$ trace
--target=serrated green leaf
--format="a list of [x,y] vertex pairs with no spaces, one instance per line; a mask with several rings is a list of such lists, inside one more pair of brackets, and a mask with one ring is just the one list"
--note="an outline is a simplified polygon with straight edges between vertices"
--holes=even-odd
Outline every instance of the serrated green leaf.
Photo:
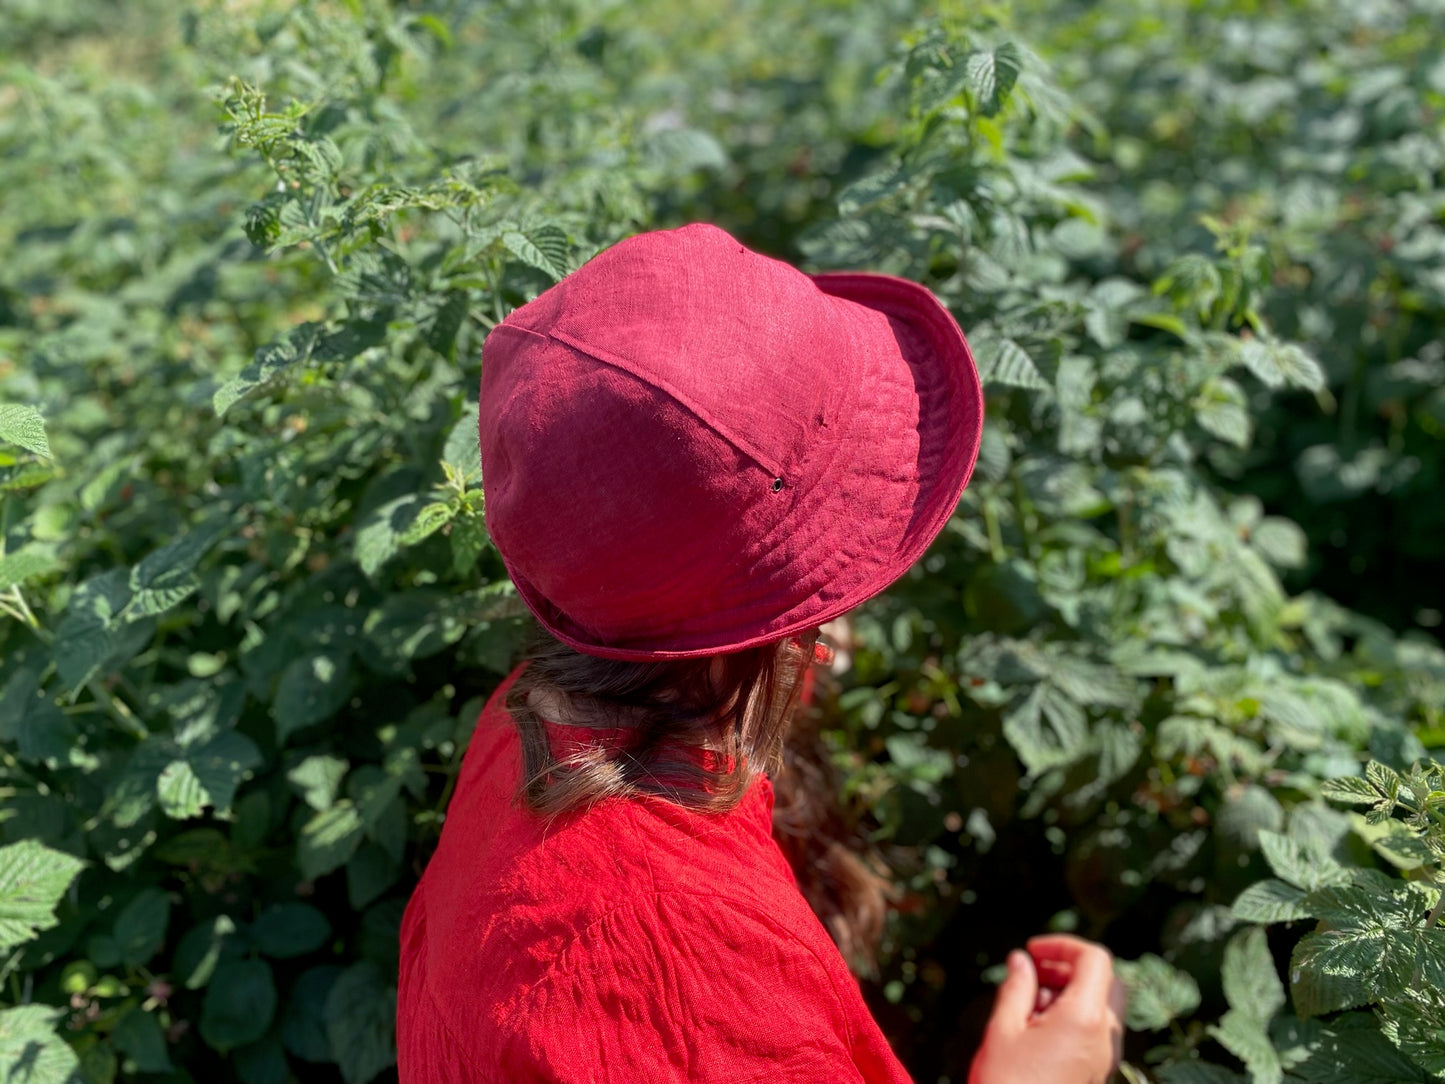
[[279,1037],[273,1032],[263,1036],[260,1040],[237,1049],[231,1056],[230,1061],[241,1084],[289,1084],[294,1079]]
[[148,963],[160,949],[164,941],[170,918],[170,902],[166,893],[158,888],[144,888],[131,899],[116,917],[112,935],[120,953],[120,961],[128,966],[139,967]]
[[75,1084],[80,1066],[76,1053],[57,1031],[64,1010],[45,1005],[32,1004],[0,1009],[0,1079],[7,1084]]
[[319,948],[330,934],[330,925],[323,914],[314,907],[303,903],[285,903],[274,906],[263,912],[249,928],[249,936],[260,953],[273,958],[287,959],[305,954]]
[[981,343],[977,352],[979,375],[985,383],[1039,390],[1045,390],[1050,386],[1033,359],[1018,343],[1011,339],[1005,338]]
[[1382,814],[1371,831],[1380,833],[1368,839],[1374,851],[1400,870],[1416,870],[1435,864],[1440,858],[1428,841],[1414,830]]
[[246,366],[239,375],[224,384],[213,394],[212,407],[218,417],[224,416],[236,403],[297,365],[304,363],[311,357],[321,336],[321,325],[314,323],[306,323],[294,328],[281,337],[257,350],[251,363]]
[[167,1073],[174,1070],[168,1054],[166,1039],[157,1015],[136,1006],[122,1016],[112,1033],[112,1041],[118,1051],[135,1062],[137,1070],[143,1073]]
[[124,569],[114,569],[83,582],[74,593],[56,633],[54,656],[60,676],[70,689],[76,689],[88,681],[121,646],[120,626],[123,614],[131,598],[128,572]]
[[3,467],[4,457],[0,457],[0,494],[11,493],[19,493],[36,489],[59,476],[59,471],[53,462],[23,462],[15,466]]
[[1264,1026],[1256,1016],[1231,1008],[1221,1019],[1219,1025],[1208,1028],[1208,1034],[1243,1062],[1248,1070],[1253,1084],[1283,1084],[1283,1068]]
[[837,202],[839,213],[845,216],[856,214],[860,210],[884,199],[900,190],[907,182],[907,176],[894,165],[862,178],[846,186],[839,194]]
[[1348,875],[1338,862],[1318,848],[1305,845],[1275,831],[1260,831],[1259,836],[1260,848],[1276,877],[1309,892],[1328,885],[1347,883]]
[[209,742],[186,751],[163,769],[157,781],[157,794],[163,813],[174,819],[185,819],[197,816],[208,806],[220,813],[228,813],[236,790],[251,770],[263,762],[262,754],[250,739],[234,731],[221,733]]
[[1082,708],[1062,691],[1047,683],[1040,683],[1013,709],[1004,716],[1003,733],[1032,775],[1054,767],[1073,762],[1089,750],[1089,734],[1086,716]]
[[1067,696],[1080,704],[1095,707],[1126,707],[1133,703],[1135,696],[1135,683],[1114,667],[1067,655],[1051,654],[1045,663],[1048,683]]
[[214,520],[209,523],[189,530],[182,537],[151,552],[131,570],[128,587],[131,595],[122,616],[128,620],[165,613],[199,589],[199,581],[194,574],[195,566],[220,539],[224,530],[224,521]]
[[1324,372],[1317,360],[1296,343],[1286,343],[1276,345],[1274,362],[1288,385],[1312,391],[1318,391],[1325,386]]
[[1432,1078],[1400,1053],[1381,1033],[1375,1017],[1365,1013],[1348,1013],[1332,1021],[1319,1037],[1317,1048],[1301,1063],[1289,1066],[1292,1076],[1309,1084],[1433,1084]]
[[1291,992],[1297,1012],[1303,1016],[1314,1016],[1363,1006],[1400,991],[1414,981],[1420,962],[1418,935],[1421,931],[1394,930],[1371,920],[1368,925],[1324,930],[1306,935],[1296,946],[1291,961]]
[[503,246],[523,263],[543,271],[555,281],[560,280],[566,272],[556,264],[535,238],[519,230],[503,231],[501,238]]
[[64,567],[48,548],[27,547],[0,557],[0,591],[15,585],[22,585],[30,580],[57,570]]
[[17,404],[0,404],[0,441],[8,442],[40,456],[51,458],[51,452],[42,415],[35,408]]
[[1339,928],[1362,928],[1376,926],[1404,926],[1408,921],[1408,916],[1399,910],[1398,902],[1390,891],[1356,885],[1345,884],[1321,887],[1308,895],[1307,902],[1312,914],[1330,925]]
[[261,959],[227,960],[219,965],[206,989],[199,1026],[201,1035],[209,1045],[224,1054],[239,1046],[257,1041],[265,1034],[275,1013],[277,996],[270,966]]
[[981,50],[968,54],[963,63],[966,82],[985,116],[995,116],[1002,108],[1022,71],[1022,56],[1015,44],[1007,42],[991,50]]
[[[366,841],[346,864],[347,891],[349,904],[358,911],[369,905],[396,882],[401,872],[401,867],[386,847]],[[403,819],[402,826],[404,832],[405,824]]]
[[1438,988],[1426,988],[1408,996],[1388,1000],[1380,1008],[1380,1030],[1399,1051],[1437,1078],[1445,1076],[1445,1006]]
[[920,734],[913,733],[891,734],[885,741],[885,747],[892,762],[906,778],[926,783],[936,783],[948,775],[953,766],[952,759],[945,751],[931,748]]
[[1354,805],[1376,805],[1382,796],[1367,780],[1352,775],[1324,780],[1320,785],[1320,793],[1322,797],[1334,801]]
[[186,819],[197,816],[201,813],[205,805],[204,789],[190,765],[184,760],[175,760],[163,769],[157,781],[157,793],[162,811],[172,819]]
[[1272,741],[1287,744],[1292,748],[1307,749],[1318,748],[1329,732],[1326,722],[1307,700],[1287,690],[1269,688],[1258,695],[1259,716],[1271,724],[1268,733]]
[[467,290],[450,291],[436,309],[426,328],[426,344],[449,361],[455,361],[457,352],[457,338],[471,307],[471,298]]
[[1102,782],[1111,783],[1123,778],[1138,761],[1144,746],[1143,738],[1130,727],[1110,722],[1103,722],[1094,727],[1093,740],[1099,751],[1098,777]]
[[286,1003],[282,1022],[281,1039],[286,1049],[298,1058],[311,1063],[327,1063],[333,1061],[330,1042],[325,1025],[325,1004],[330,992],[343,972],[343,967],[332,965],[323,965],[304,972],[296,982]]
[[298,839],[297,860],[304,877],[313,880],[345,864],[360,844],[364,835],[365,825],[360,811],[351,799],[342,799],[327,809],[317,813],[303,827]]
[[466,600],[443,592],[422,589],[391,594],[379,609],[369,614],[362,629],[365,637],[362,658],[367,665],[384,673],[401,674],[412,660],[428,657],[458,641],[468,630],[470,617]]
[[354,551],[357,561],[368,576],[375,576],[382,566],[404,547],[406,537],[422,510],[428,503],[421,494],[405,493],[392,499],[374,509],[364,518],[357,531],[354,546]]
[[396,1062],[395,1038],[396,987],[388,982],[378,966],[368,960],[351,966],[338,978],[328,994],[325,1007],[325,1024],[333,1055],[347,1084],[366,1084]]
[[39,686],[38,674],[33,668],[25,667],[14,672],[0,691],[0,740],[14,742],[20,760],[33,763],[65,759],[71,751],[75,736],[74,724]]
[[329,718],[342,708],[350,698],[354,687],[354,675],[349,655],[336,652],[317,652],[295,660],[283,670],[272,707],[278,743],[283,746],[290,735],[304,728]]
[[1395,770],[1380,762],[1372,760],[1365,767],[1365,777],[1380,793],[1382,799],[1393,800],[1399,792],[1403,785],[1401,777]]
[[1221,979],[1226,999],[1232,1010],[1251,1018],[1263,1028],[1285,1003],[1286,994],[1275,967],[1264,929],[1253,925],[1235,934],[1226,946],[1221,974]]
[[1292,521],[1277,517],[1265,517],[1251,532],[1250,541],[1257,551],[1272,565],[1278,568],[1297,569],[1305,566],[1307,559],[1307,538],[1304,531]]
[[1292,1014],[1284,1014],[1273,1018],[1267,1030],[1284,1069],[1288,1072],[1316,1057],[1325,1043],[1326,1031],[1320,1021],[1313,1019],[1302,1019]]
[[1126,1027],[1135,1031],[1157,1030],[1167,1027],[1171,1021],[1191,1013],[1200,1005],[1200,994],[1197,983],[1188,973],[1174,967],[1156,955],[1147,954],[1134,961],[1116,961],[1115,970],[1129,993]]
[[449,538],[452,548],[453,568],[457,575],[462,576],[470,572],[490,541],[482,516],[479,512],[466,511],[454,520]]
[[450,431],[443,448],[442,459],[453,467],[464,480],[473,484],[481,479],[481,471],[478,422],[479,405],[475,401],[464,404],[460,417]]
[[1289,386],[1315,391],[1325,386],[1323,372],[1316,360],[1297,344],[1254,338],[1240,342],[1237,351],[1238,361],[1270,388]]
[[287,772],[287,779],[298,791],[303,799],[313,810],[323,811],[331,807],[335,800],[342,780],[349,767],[349,762],[342,758],[324,754],[317,754],[305,758]]
[[1244,392],[1233,381],[1220,377],[1205,383],[1194,405],[1195,420],[1206,432],[1239,448],[1248,448],[1252,435],[1252,425]]
[[233,919],[226,915],[218,915],[188,930],[177,946],[172,965],[172,974],[189,990],[202,989],[210,980],[222,959],[238,957],[242,950],[237,927]]
[[419,508],[415,516],[404,532],[399,537],[399,542],[403,545],[414,545],[422,541],[450,522],[456,511],[452,504],[445,502],[430,502]]
[[1262,845],[1264,835],[1284,827],[1285,815],[1281,804],[1266,788],[1254,785],[1244,785],[1230,788],[1215,818],[1216,831],[1221,839],[1242,850],[1253,851]]
[[23,840],[0,848],[0,952],[30,940],[38,933],[56,926],[55,907],[86,863],[70,855],[47,847],[35,840]]
[[1157,1075],[1161,1084],[1244,1084],[1244,1078],[1237,1073],[1217,1065],[1194,1060],[1171,1063],[1160,1068]]
[[1264,923],[1288,922],[1311,917],[1303,902],[1307,894],[1304,890],[1281,880],[1268,879],[1247,887],[1235,900],[1232,910],[1237,917],[1245,921]]
[[[718,140],[707,132],[694,128],[675,128],[658,131],[645,138],[642,145],[646,158],[653,167],[673,176],[682,176],[700,170],[720,170],[727,166],[729,159],[726,151]],[[556,265],[561,266],[553,251],[541,241],[536,231],[530,231],[532,237]]]

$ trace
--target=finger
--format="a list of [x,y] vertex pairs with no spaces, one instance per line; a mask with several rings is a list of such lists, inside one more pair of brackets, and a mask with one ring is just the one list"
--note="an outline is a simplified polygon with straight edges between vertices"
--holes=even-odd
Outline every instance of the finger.
[[1128,995],[1123,983],[1115,977],[1109,995],[1109,1007],[1113,1017],[1110,1027],[1113,1052],[1114,1067],[1117,1067],[1122,1057],[1122,1051]]
[[1026,942],[1028,952],[1036,961],[1049,960],[1070,964],[1081,954],[1097,946],[1093,943],[1071,934],[1061,933],[1051,933],[1032,937]]
[[1109,995],[1109,1006],[1111,1011],[1118,1020],[1122,1022],[1127,1016],[1128,993],[1126,988],[1116,976],[1112,984]]
[[1043,959],[1034,961],[1041,986],[1060,990],[1067,986],[1073,975],[1073,967],[1071,963],[1057,960]]
[[1056,999],[1058,995],[1057,991],[1047,986],[1040,986],[1033,1015],[1037,1016],[1045,1012]]
[[1111,954],[1102,947],[1069,935],[1049,935],[1028,941],[1029,953],[1037,960],[1066,960],[1071,964],[1072,974],[1059,999],[1060,1003],[1066,1003],[1083,1007],[1097,1007],[1108,1000],[1114,979]]
[[999,987],[989,1027],[1000,1026],[1012,1031],[1020,1030],[1027,1024],[1035,1009],[1039,991],[1037,977],[1033,963],[1028,954],[1018,950],[1009,953],[1007,960],[1007,975]]

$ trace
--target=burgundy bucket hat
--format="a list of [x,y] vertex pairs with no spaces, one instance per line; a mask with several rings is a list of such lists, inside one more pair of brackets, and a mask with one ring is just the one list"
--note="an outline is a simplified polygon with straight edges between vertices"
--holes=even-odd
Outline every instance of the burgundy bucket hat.
[[651,660],[725,653],[783,638],[826,622],[885,589],[918,559],[949,518],[972,471],[981,437],[984,404],[977,371],[963,333],[945,307],[924,287],[890,276],[860,273],[807,274],[748,249],[718,227],[695,225],[631,237],[605,251],[495,327],[484,344],[479,429],[488,530],[524,601],[552,634],[584,653],[615,659]]

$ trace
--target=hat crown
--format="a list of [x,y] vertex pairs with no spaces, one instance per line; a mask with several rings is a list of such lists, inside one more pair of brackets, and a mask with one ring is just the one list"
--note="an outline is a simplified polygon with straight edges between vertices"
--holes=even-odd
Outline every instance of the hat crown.
[[846,327],[835,318],[831,300],[807,275],[782,262],[751,251],[716,226],[697,224],[674,230],[640,234],[603,251],[547,295],[515,311],[506,322],[546,334],[600,362],[622,370],[668,396],[768,472],[780,477],[803,451],[810,428],[823,424],[837,405],[839,382],[823,369],[828,357],[846,357]]

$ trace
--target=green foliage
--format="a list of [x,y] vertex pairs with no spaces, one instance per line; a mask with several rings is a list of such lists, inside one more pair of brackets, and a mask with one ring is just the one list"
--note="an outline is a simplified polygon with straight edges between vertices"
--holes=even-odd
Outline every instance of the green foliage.
[[[1364,5],[1206,2],[1165,6],[1128,0],[1108,3],[1024,3],[1050,52],[1098,123],[1087,151],[1101,170],[1101,190],[1126,237],[1124,264],[1145,278],[1178,266],[1180,246],[1194,250],[1223,224],[1254,241],[1270,281],[1253,306],[1281,336],[1298,340],[1317,362],[1327,395],[1279,397],[1256,413],[1256,442],[1249,449],[1211,453],[1211,466],[1234,488],[1255,492],[1310,533],[1309,569],[1333,596],[1397,627],[1439,627],[1438,604],[1410,589],[1430,575],[1441,525],[1441,408],[1445,403],[1445,352],[1437,335],[1445,301],[1438,269],[1444,235],[1439,214],[1441,67],[1438,6],[1426,0]],[[1212,306],[1234,287],[1195,266],[1173,276]]]
[[643,5],[200,5],[62,3],[15,5],[0,53],[0,245],[0,845],[0,1075],[22,1081],[377,1079],[393,1065],[397,933],[405,900],[438,834],[480,699],[513,664],[526,624],[485,528],[474,424],[481,338],[498,321],[606,245],[638,229],[708,218],[813,269],[869,267],[927,282],[966,327],[990,396],[985,444],[959,513],[915,572],[855,616],[847,687],[825,708],[824,737],[898,877],[900,898],[875,983],[897,1014],[884,1020],[918,1078],[963,1077],[980,968],[1050,921],[1111,942],[1132,991],[1130,1073],[1163,1081],[1423,1082],[1445,1069],[1441,895],[1445,777],[1427,754],[1445,744],[1445,652],[1421,633],[1423,576],[1391,581],[1380,553],[1429,558],[1440,525],[1439,186],[1444,57],[1422,2],[1394,6],[1028,1],[1002,5],[919,16],[910,3]]
[[83,862],[69,855],[49,849],[33,840],[23,840],[0,848],[0,949],[9,949],[31,939],[35,934],[56,924],[55,911],[57,904],[83,866]]
[[[1271,1020],[1287,1001],[1262,925],[1246,926],[1225,949],[1222,979],[1229,1010],[1207,1033],[1245,1064],[1253,1079],[1281,1080],[1285,1068],[1307,1080],[1316,1079],[1298,1065],[1330,1070],[1323,1078],[1428,1080],[1445,1069],[1439,1054],[1440,984],[1445,978],[1445,929],[1439,924],[1445,881],[1445,819],[1438,816],[1445,797],[1438,763],[1399,772],[1372,760],[1362,776],[1327,780],[1320,789],[1336,801],[1372,807],[1368,817],[1355,817],[1352,832],[1388,856],[1413,851],[1394,836],[1414,840],[1413,853],[1429,857],[1411,867],[1412,879],[1396,880],[1370,865],[1344,865],[1306,835],[1261,834],[1261,845],[1278,880],[1261,881],[1243,892],[1233,907],[1236,917],[1260,924],[1314,920],[1314,928],[1295,939],[1288,969],[1293,1017]],[[1356,1053],[1352,1045],[1335,1046],[1339,1034],[1312,1018],[1366,1008],[1374,1009],[1380,1033],[1395,1047],[1393,1053],[1376,1039]],[[1336,1018],[1365,1027],[1370,1017],[1355,1013]],[[1403,821],[1390,819],[1398,809],[1407,813]]]

